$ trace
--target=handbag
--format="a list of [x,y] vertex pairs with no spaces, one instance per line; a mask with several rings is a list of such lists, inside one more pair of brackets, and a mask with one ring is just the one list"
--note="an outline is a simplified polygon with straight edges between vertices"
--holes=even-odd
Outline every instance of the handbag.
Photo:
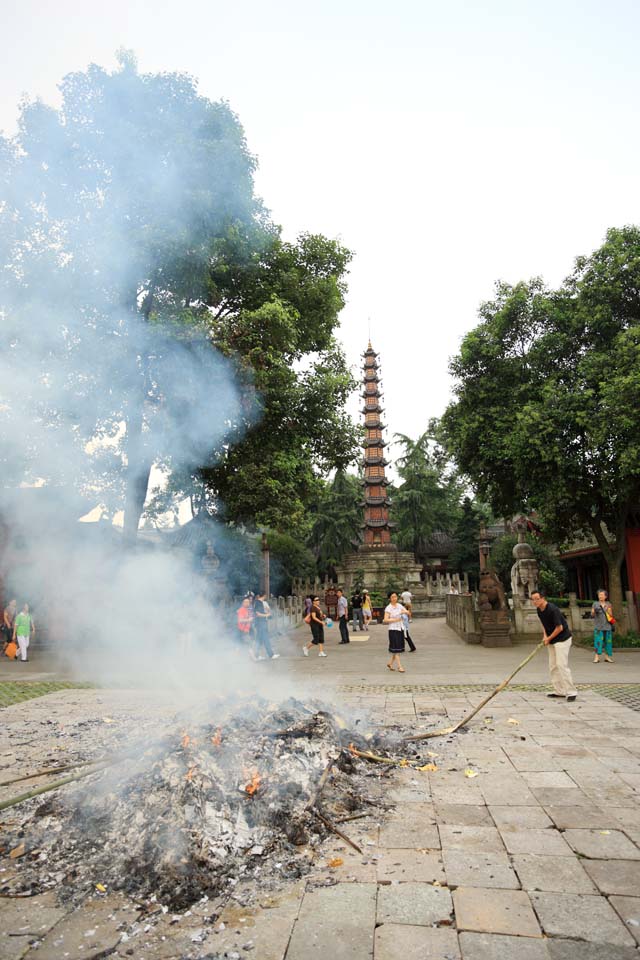
[[17,655],[18,649],[18,645],[14,641],[10,641],[7,645],[4,652],[6,656],[10,659],[15,659]]
[[312,623],[311,622],[311,615],[309,612],[304,618],[304,622],[308,624]]

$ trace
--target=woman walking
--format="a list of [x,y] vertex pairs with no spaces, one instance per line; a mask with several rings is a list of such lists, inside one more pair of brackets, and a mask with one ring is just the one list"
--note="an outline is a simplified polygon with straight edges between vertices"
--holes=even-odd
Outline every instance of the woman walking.
[[363,590],[362,596],[363,598],[362,608],[365,630],[367,629],[373,618],[371,601],[370,596],[367,590]]
[[255,654],[258,661],[262,661],[266,659],[262,652],[263,649],[268,659],[278,659],[280,655],[273,652],[270,642],[268,625],[268,621],[271,616],[271,612],[270,607],[266,598],[266,593],[263,591],[257,593],[254,605],[256,644]]
[[598,601],[593,604],[591,611],[591,615],[594,620],[594,663],[598,663],[603,651],[603,642],[605,649],[605,662],[613,663],[612,655],[613,651],[612,642],[612,624],[615,623],[612,605],[608,600],[606,591],[602,588],[598,593]]
[[8,644],[13,641],[14,623],[16,617],[17,603],[16,599],[11,599],[3,612],[2,621],[0,625],[0,631],[2,635],[2,653],[4,653]]
[[389,598],[390,602],[385,609],[383,623],[389,625],[389,651],[391,658],[387,664],[388,670],[395,671],[394,663],[397,663],[398,672],[404,673],[405,671],[401,664],[399,654],[404,652],[405,646],[405,642],[402,617],[407,614],[407,610],[398,601],[398,595],[394,591]]
[[309,615],[312,638],[310,642],[304,645],[302,649],[304,656],[309,656],[309,649],[313,646],[319,646],[319,657],[326,657],[327,655],[324,651],[324,622],[326,618],[320,607],[320,602],[318,597],[314,597],[312,603]]

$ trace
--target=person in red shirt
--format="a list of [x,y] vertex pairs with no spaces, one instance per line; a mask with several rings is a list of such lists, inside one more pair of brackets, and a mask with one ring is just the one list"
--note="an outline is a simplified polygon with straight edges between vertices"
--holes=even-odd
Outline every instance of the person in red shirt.
[[254,618],[254,614],[250,597],[248,596],[243,599],[241,606],[237,609],[237,620],[238,640],[241,646],[248,646],[251,652],[251,643],[253,631]]

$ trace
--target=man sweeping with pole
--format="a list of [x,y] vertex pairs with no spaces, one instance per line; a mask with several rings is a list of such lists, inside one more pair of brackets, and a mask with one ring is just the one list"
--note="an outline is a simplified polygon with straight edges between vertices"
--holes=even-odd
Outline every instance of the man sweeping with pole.
[[531,598],[543,627],[543,643],[548,647],[550,679],[555,692],[546,695],[552,698],[565,698],[569,703],[576,700],[577,692],[574,685],[568,663],[569,654],[572,642],[572,636],[566,619],[559,608],[554,603],[549,603],[541,592],[537,590],[531,593]]

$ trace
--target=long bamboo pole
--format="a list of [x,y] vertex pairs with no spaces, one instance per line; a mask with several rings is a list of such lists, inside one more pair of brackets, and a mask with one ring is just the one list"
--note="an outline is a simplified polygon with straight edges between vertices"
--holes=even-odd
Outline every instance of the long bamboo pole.
[[428,739],[451,734],[457,732],[461,727],[465,725],[494,697],[506,687],[516,674],[530,662],[533,658],[545,645],[542,641],[532,651],[516,668],[505,680],[501,683],[470,713],[453,726],[435,731],[409,736],[404,738],[405,742]]
[[19,804],[27,800],[56,789],[67,784],[81,779],[112,765],[113,761],[106,761],[80,772],[33,789],[16,797],[0,802],[0,811],[4,810]]

